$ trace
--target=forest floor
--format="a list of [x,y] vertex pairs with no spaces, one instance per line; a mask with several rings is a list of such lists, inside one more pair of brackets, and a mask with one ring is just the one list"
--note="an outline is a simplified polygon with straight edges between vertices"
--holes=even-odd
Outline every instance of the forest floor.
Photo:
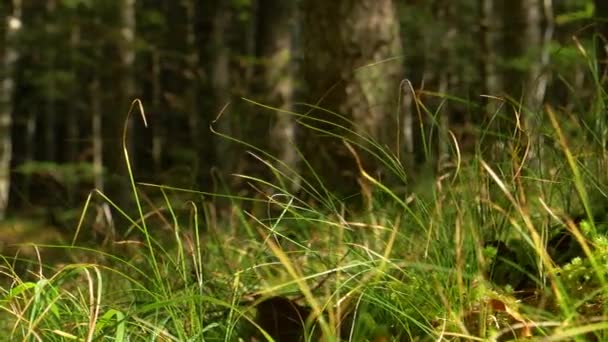
[[[96,248],[85,243],[72,247],[69,237],[37,220],[17,220],[4,223],[2,254],[7,257],[2,268],[3,284],[0,303],[4,334],[14,340],[115,339],[130,340],[156,336],[156,340],[263,340],[272,338],[276,341],[318,340],[320,335],[348,341],[480,340],[506,340],[536,337],[548,340],[603,340],[608,324],[604,319],[605,266],[608,261],[608,244],[604,235],[606,216],[601,197],[592,199],[596,210],[589,220],[581,201],[572,177],[568,177],[566,164],[552,179],[502,176],[486,163],[471,161],[473,167],[461,168],[458,175],[438,177],[433,187],[406,197],[381,190],[363,212],[355,213],[309,206],[292,197],[283,203],[269,197],[264,202],[276,216],[252,215],[235,199],[228,219],[214,220],[209,206],[198,208],[201,222],[195,222],[192,215],[171,216],[176,212],[195,205],[168,201],[132,220],[136,230],[119,243],[130,244],[130,249]],[[13,260],[14,256],[32,261],[27,266]],[[602,194],[597,177],[595,193]],[[584,213],[577,219],[571,210]],[[164,192],[180,192],[165,187]],[[587,172],[595,167],[586,163]]]
[[[0,265],[0,337],[12,341],[117,340],[204,341],[429,341],[458,340],[501,341],[523,339],[600,341],[608,339],[605,301],[608,288],[608,199],[605,172],[608,160],[603,147],[581,138],[566,138],[555,124],[555,136],[542,155],[542,163],[518,156],[528,139],[510,141],[503,145],[507,159],[487,161],[479,154],[457,156],[448,164],[417,183],[402,178],[408,192],[399,192],[359,169],[365,183],[357,210],[351,211],[316,184],[304,188],[314,205],[276,186],[271,194],[249,198],[224,196],[222,208],[213,204],[213,195],[165,186],[133,183],[133,209],[118,222],[129,228],[100,237],[97,218],[88,200],[73,230],[60,232],[41,219],[16,219],[3,222],[2,261]],[[141,202],[143,192],[157,200]],[[120,208],[112,208],[119,218]]]

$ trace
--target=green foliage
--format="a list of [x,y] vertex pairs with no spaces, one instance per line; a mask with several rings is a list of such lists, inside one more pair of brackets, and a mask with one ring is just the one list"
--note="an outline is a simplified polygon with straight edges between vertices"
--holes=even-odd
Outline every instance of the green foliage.
[[[310,180],[279,167],[280,160],[251,144],[247,145],[274,177],[273,182],[250,175],[238,175],[257,190],[256,198],[137,183],[128,161],[131,190],[137,213],[127,211],[102,194],[94,193],[128,224],[128,236],[112,237],[107,249],[94,250],[74,245],[45,246],[74,254],[75,263],[51,265],[25,279],[6,258],[0,268],[1,276],[8,278],[0,292],[0,320],[12,340],[167,340],[184,341],[271,338],[269,331],[262,332],[259,302],[275,297],[320,315],[304,319],[306,328],[332,339],[359,341],[434,339],[489,339],[521,328],[529,322],[564,325],[583,323],[589,317],[579,309],[589,303],[601,307],[594,314],[603,313],[607,259],[606,220],[581,220],[576,227],[566,227],[591,242],[592,254],[572,257],[558,266],[556,254],[568,254],[569,245],[551,250],[553,221],[567,215],[571,201],[589,217],[608,212],[606,207],[589,210],[590,191],[604,193],[606,154],[597,154],[599,140],[582,141],[574,134],[581,121],[564,119],[551,123],[541,120],[549,147],[533,157],[522,156],[532,138],[529,132],[513,123],[513,134],[482,127],[482,135],[492,136],[497,158],[489,161],[484,155],[462,155],[455,140],[446,155],[450,165],[430,165],[417,185],[410,183],[410,173],[388,149],[372,141],[368,150],[406,189],[399,189],[363,169],[357,170],[363,192],[357,199],[364,204],[354,209],[329,191],[313,172]],[[63,184],[93,180],[91,164],[60,164],[49,162],[33,162],[20,165],[16,171],[24,175],[45,175]],[[193,149],[174,148],[171,157],[188,166],[170,175],[168,183],[189,182],[196,155]],[[362,150],[356,139],[368,139],[342,123],[330,123],[344,134],[336,137]],[[78,229],[96,229],[85,218],[98,215],[97,205],[88,198]],[[428,133],[437,129],[441,105],[420,110],[429,117]],[[160,30],[165,26],[161,13],[145,13],[147,24]],[[540,338],[558,339],[564,332],[541,329],[526,332]],[[529,285],[538,297],[519,304],[516,299]],[[440,101],[452,100],[471,108],[478,106],[468,100],[439,94]],[[573,50],[563,50],[563,68],[573,67]],[[585,102],[582,107],[597,109],[586,115],[599,120],[605,112]],[[299,195],[292,193],[287,185],[297,181],[303,184]],[[515,59],[515,66],[523,70],[530,61]],[[503,248],[488,241],[505,241]],[[540,166],[527,158],[541,158]],[[248,0],[233,6],[251,6]],[[306,115],[293,113],[298,120]],[[314,123],[303,128],[315,129]]]
[[555,20],[558,25],[571,23],[582,20],[587,20],[593,18],[595,8],[593,1],[587,0],[578,0],[576,1],[569,1],[571,7],[570,11],[560,14],[555,17]]
[[251,10],[252,6],[252,1],[250,0],[231,0],[231,4],[232,6],[235,10],[237,14],[238,19],[241,21],[246,22],[252,19],[253,14]]
[[73,10],[78,8],[80,6],[86,7],[88,9],[92,8],[94,0],[62,0],[61,2],[63,6],[65,6],[69,9]]
[[[608,276],[608,236],[605,231],[598,235],[592,233],[590,229],[583,228],[583,231],[587,230],[585,235],[590,236],[597,235],[592,240],[594,249],[591,256],[603,268],[600,270],[596,269],[588,257],[577,257],[556,271],[559,278],[563,283],[568,292],[574,298],[582,300],[588,305],[589,301],[597,301],[604,297],[603,293],[596,291],[603,287],[599,278]],[[599,294],[601,298],[594,298]],[[596,272],[602,272],[601,276]]]
[[[205,210],[199,223],[198,205],[190,205],[191,214],[179,215],[179,197],[167,195],[186,191],[175,188],[154,186],[166,201],[155,206],[166,208],[158,221],[147,215],[138,220],[124,213],[136,230],[131,236],[134,250],[120,252],[122,256],[86,250],[95,263],[57,270],[32,282],[16,282],[4,291],[0,301],[6,320],[17,322],[17,317],[26,317],[32,325],[19,324],[11,337],[19,339],[37,334],[47,340],[91,336],[95,338],[135,339],[153,336],[175,340],[232,339],[264,335],[256,325],[256,300],[272,295],[298,299],[306,308],[319,307],[324,313],[325,323],[345,340],[412,339],[445,335],[478,336],[482,338],[499,335],[522,317],[536,321],[565,319],[571,313],[549,308],[526,311],[512,303],[510,297],[518,295],[514,285],[522,281],[512,276],[529,276],[541,253],[530,242],[535,231],[524,228],[524,222],[530,218],[516,202],[510,210],[495,192],[483,200],[475,198],[488,185],[483,181],[487,176],[472,164],[461,168],[451,181],[431,189],[432,195],[417,197],[414,204],[407,204],[389,188],[370,176],[377,193],[372,211],[349,214],[348,220],[339,212],[327,207],[314,207],[287,195],[285,202],[268,198],[259,202],[264,208],[250,207],[243,198],[229,197],[234,209],[234,221],[217,221]],[[568,301],[577,300],[581,303],[600,303],[596,296],[589,298],[589,293],[600,293],[603,285],[597,266],[608,263],[604,223],[599,218],[592,229],[589,221],[581,220],[580,231],[593,241],[595,263],[584,257],[574,258],[546,280],[561,286]],[[508,254],[497,245],[483,246],[483,236],[501,235],[501,220],[510,222],[508,246],[513,253]],[[59,173],[72,178],[84,171],[62,170],[51,164],[33,164],[19,170],[25,173]],[[486,269],[480,259],[488,265],[503,259],[505,269],[495,269],[493,281],[504,285],[482,282]],[[7,309],[32,300],[37,305],[23,306],[18,313]],[[332,322],[328,318],[337,313],[337,304],[347,314]],[[171,222],[166,230],[152,229],[154,222]],[[313,331],[320,331],[320,321],[314,321],[309,324]],[[486,320],[484,315],[497,315],[497,321]],[[530,197],[533,188],[519,189]],[[87,294],[74,296],[74,287]],[[528,273],[513,272],[518,266]],[[510,287],[515,291],[497,293]],[[550,331],[534,332],[550,336]],[[264,182],[250,177],[251,182]]]
[[25,175],[42,175],[53,179],[57,182],[66,186],[73,185],[82,182],[92,182],[94,178],[94,169],[92,163],[62,163],[38,161],[33,161],[20,164],[16,171]]

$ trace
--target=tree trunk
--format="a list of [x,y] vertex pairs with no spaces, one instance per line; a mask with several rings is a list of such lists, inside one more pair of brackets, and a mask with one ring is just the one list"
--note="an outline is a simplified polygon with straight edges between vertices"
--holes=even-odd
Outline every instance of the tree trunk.
[[103,166],[103,139],[102,118],[100,82],[97,76],[95,76],[90,85],[90,95],[91,103],[90,107],[92,118],[91,124],[93,171],[93,175],[94,185],[97,190],[104,193]]
[[[225,3],[219,2],[214,9],[214,13],[211,25],[210,45],[212,46],[210,53],[212,59],[210,65],[211,87],[214,100],[214,103],[212,116],[219,115],[226,105],[228,105],[231,97],[229,65],[230,49],[228,43],[227,31],[230,26],[232,13]],[[214,142],[216,149],[216,154],[221,157],[217,159],[220,168],[225,172],[233,172],[236,164],[236,159],[228,141],[222,137],[218,137]],[[234,136],[231,117],[223,116],[214,125],[219,132],[230,136]]]
[[[56,109],[57,89],[55,81],[56,63],[55,64],[57,50],[48,48],[43,53],[45,62],[47,81],[44,86],[44,147],[43,149],[44,153],[43,160],[57,162],[57,145],[58,143],[56,134],[57,128],[57,116]],[[56,2],[53,0],[47,0],[45,4],[45,8],[48,18],[46,21],[44,30],[46,35],[50,39],[56,39],[56,24],[54,20],[56,9]]]
[[[80,46],[80,27],[76,24],[70,28],[70,71],[75,77],[73,81],[70,85],[69,91],[71,100],[80,104],[81,90],[78,77],[75,75],[79,75],[79,70],[78,57]],[[78,105],[69,105],[68,109],[66,121],[67,143],[67,160],[70,162],[77,162],[80,144],[79,141],[79,127],[80,129]]]
[[6,18],[4,32],[4,60],[2,61],[4,72],[1,80],[0,99],[0,220],[4,219],[8,202],[10,183],[10,171],[12,151],[12,141],[11,132],[12,120],[15,64],[19,56],[19,52],[15,43],[16,36],[21,28],[21,0],[13,0],[11,12]]
[[[271,116],[264,112],[255,119],[266,126],[257,129],[267,131],[270,127],[270,134],[266,137],[262,147],[271,152],[285,165],[279,169],[293,177],[289,169],[297,173],[297,155],[295,145],[295,124],[292,116],[287,113],[279,112],[292,110],[293,84],[294,80],[292,58],[292,36],[295,7],[293,1],[273,0],[259,0],[257,8],[257,50],[256,55],[261,64],[258,73],[256,92],[260,94],[260,101],[279,110]],[[250,132],[250,140],[259,136],[259,132]],[[288,190],[296,190],[298,186],[297,182],[290,185]]]
[[[369,147],[361,138],[368,135],[381,145],[387,144],[390,138],[395,139],[398,130],[388,130],[395,126],[402,61],[389,59],[401,56],[401,44],[395,6],[391,0],[338,0],[334,1],[316,0],[304,0],[302,4],[303,25],[302,36],[304,57],[302,71],[311,103],[344,116],[345,120],[321,110],[315,110],[309,114],[314,118],[328,121],[333,124],[322,124],[312,121],[307,122],[328,132],[317,132],[307,129],[303,135],[302,148],[306,159],[331,191],[345,195],[357,193],[359,189],[358,180],[359,172],[353,157],[339,138],[329,137],[327,133],[336,134],[350,138]],[[367,172],[374,175],[379,170],[379,162],[357,149]],[[341,125],[354,131],[354,136],[335,126]]]
[[[120,33],[120,38],[116,44],[118,55],[118,63],[115,76],[113,74],[114,85],[107,87],[112,90],[113,99],[110,108],[105,110],[102,122],[102,130],[104,135],[103,158],[106,177],[104,187],[108,194],[120,207],[128,204],[128,189],[122,138],[124,126],[128,111],[135,95],[134,71],[135,53],[135,0],[121,0],[117,9],[119,20],[118,29]],[[130,134],[133,120],[140,120],[140,113],[135,108],[128,123],[128,134],[125,148],[126,147],[130,157],[130,162],[134,167],[135,157],[131,144]]]
[[[532,119],[540,108],[544,97],[544,87],[540,86],[545,83],[540,79],[542,72],[543,65],[542,56],[544,42],[541,24],[543,17],[541,0],[522,0],[522,12],[525,22],[522,40],[521,53],[525,54],[528,48],[532,47],[533,55],[529,56],[530,60],[526,77],[524,99],[524,105],[529,111],[528,119]],[[532,127],[538,126],[534,124]]]
[[[197,156],[201,155],[203,148],[207,147],[202,137],[201,131],[202,127],[201,122],[201,112],[199,104],[199,98],[201,93],[200,80],[200,72],[199,68],[200,60],[197,43],[196,30],[195,32],[196,1],[190,0],[183,0],[182,4],[185,10],[186,16],[186,45],[187,49],[186,54],[186,65],[185,76],[187,84],[185,88],[185,108],[188,118],[188,126],[190,138],[190,144],[194,149]],[[201,168],[208,168],[208,165],[202,166],[207,161],[203,158],[195,158],[196,163],[193,166],[195,175],[203,175]]]
[[[522,0],[522,9],[525,20],[525,26],[521,50],[523,55],[528,47],[533,47],[534,54],[530,58],[529,66],[525,78],[525,88],[523,105],[526,110],[523,114],[525,122],[527,134],[531,147],[529,155],[529,160],[534,167],[540,167],[542,158],[542,136],[539,131],[542,121],[542,108],[549,79],[548,67],[550,55],[550,44],[553,37],[553,19],[552,0]],[[541,26],[544,18],[545,24],[545,29]]]
[[156,175],[160,175],[162,171],[162,159],[165,152],[163,146],[166,141],[165,137],[166,133],[166,129],[163,124],[163,118],[164,116],[161,109],[162,88],[161,73],[161,62],[160,53],[156,48],[152,53],[151,79],[152,97],[151,104],[155,111],[156,115],[155,123],[150,128],[152,131],[152,156],[154,167],[154,171]]
[[[499,39],[499,33],[500,29],[497,26],[498,20],[495,7],[495,0],[481,0],[479,5],[480,15],[480,45],[482,94],[489,96],[501,96],[502,88],[500,75],[497,69],[497,54]],[[485,116],[489,118],[495,114],[499,107],[498,99],[486,98],[482,101],[485,103]]]
[[[438,15],[438,19],[442,22],[446,23],[447,28],[443,34],[439,50],[438,60],[444,59],[445,61],[439,69],[439,77],[438,92],[444,96],[453,95],[457,94],[457,89],[459,73],[457,63],[457,49],[456,42],[459,38],[458,25],[457,4],[450,0],[440,2],[440,9]],[[430,143],[436,146],[436,154],[432,161],[435,166],[434,168],[441,167],[440,162],[447,160],[449,149],[449,131],[453,115],[455,115],[456,109],[451,107],[456,105],[447,100],[440,108],[440,112],[436,115],[437,135],[437,141],[431,141]]]
[[[543,35],[542,25],[543,19],[543,5],[540,0],[519,0],[511,4],[503,4],[502,12],[504,20],[503,33],[503,53],[507,62],[503,72],[505,92],[510,95],[515,103],[508,103],[505,112],[504,119],[496,121],[503,123],[498,127],[491,128],[516,139],[509,144],[501,146],[510,147],[511,151],[493,151],[493,155],[500,155],[504,153],[518,153],[522,158],[526,149],[522,147],[529,145],[528,166],[540,167],[541,150],[542,145],[538,131],[541,123],[541,112],[546,84],[543,73],[546,68],[543,63],[548,63],[548,42]],[[551,28],[551,17],[549,19],[547,28]],[[547,31],[549,39],[552,31]]]

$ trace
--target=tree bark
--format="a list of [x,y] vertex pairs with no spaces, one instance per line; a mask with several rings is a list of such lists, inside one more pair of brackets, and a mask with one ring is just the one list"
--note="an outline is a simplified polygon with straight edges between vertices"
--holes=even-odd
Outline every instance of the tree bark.
[[[507,103],[505,115],[501,126],[491,128],[509,136],[513,136],[516,140],[505,146],[512,149],[509,153],[519,153],[521,158],[528,147],[527,160],[528,166],[534,168],[539,167],[542,156],[542,145],[541,136],[538,131],[541,124],[541,114],[548,77],[546,65],[549,61],[549,45],[552,35],[552,9],[550,1],[543,3],[544,0],[519,0],[511,4],[503,4],[503,54],[507,62],[503,72],[505,93],[509,94],[515,103]],[[496,155],[502,154],[506,151],[492,151]],[[543,32],[543,21],[547,29]]]
[[16,37],[22,25],[21,18],[21,0],[12,0],[12,9],[5,19],[4,38],[4,59],[2,62],[4,70],[4,75],[1,80],[0,99],[0,220],[5,218],[8,202],[11,176],[10,169],[12,153],[12,142],[11,133],[13,109],[14,75],[16,62],[19,57],[19,52],[15,42]]
[[[502,84],[497,67],[497,54],[500,28],[497,27],[498,19],[495,7],[496,0],[481,0],[479,5],[480,15],[480,45],[481,69],[482,94],[489,96],[500,96],[502,91]],[[485,104],[485,116],[490,117],[498,110],[498,100],[487,98],[483,101]]]
[[[128,204],[128,188],[126,178],[126,171],[122,139],[125,122],[130,105],[135,96],[134,65],[136,56],[135,47],[135,32],[136,28],[135,15],[135,0],[120,0],[116,9],[119,21],[117,29],[120,34],[120,38],[116,43],[118,59],[113,77],[114,85],[108,87],[113,95],[110,107],[104,110],[102,125],[102,131],[104,136],[103,147],[103,161],[105,170],[104,187],[108,194],[120,207]],[[132,167],[135,167],[135,156],[131,145],[132,121],[140,119],[140,114],[136,108],[127,124],[128,130],[126,145]]]
[[[219,115],[229,103],[231,97],[230,84],[230,73],[229,66],[230,48],[228,44],[228,39],[227,30],[229,29],[232,17],[230,9],[225,3],[219,2],[213,10],[213,17],[211,25],[210,44],[212,48],[210,52],[211,60],[210,67],[211,89],[214,99],[214,103],[212,116]],[[233,172],[236,164],[236,159],[229,142],[222,137],[218,137],[214,142],[216,154],[222,157],[217,159],[220,168],[225,172]],[[218,131],[229,136],[234,136],[232,118],[224,116],[218,119],[214,125]]]
[[[527,47],[533,47],[534,54],[530,58],[529,67],[525,76],[525,88],[523,105],[526,110],[523,114],[528,138],[531,148],[527,158],[535,168],[541,167],[543,141],[539,130],[542,123],[542,108],[550,75],[547,70],[550,60],[550,44],[553,37],[553,13],[552,0],[522,0],[522,9],[525,20],[524,32],[521,51],[525,53]],[[543,21],[546,23],[543,31]]]
[[[202,138],[204,136],[201,131],[203,129],[199,99],[201,94],[200,69],[200,59],[197,42],[195,17],[196,19],[196,1],[192,0],[183,0],[182,4],[185,10],[186,16],[186,65],[185,76],[187,84],[185,91],[185,110],[187,111],[190,142],[195,151],[195,155],[200,156],[203,154],[204,148],[209,148],[208,141]],[[195,158],[196,163],[193,166],[195,174],[201,178],[207,178],[203,169],[209,169],[206,158]]]
[[[351,154],[339,138],[328,137],[328,133],[348,137],[362,143],[362,136],[368,135],[382,145],[387,144],[390,136],[394,139],[397,132],[388,129],[397,126],[392,122],[396,117],[401,69],[401,60],[389,60],[402,54],[401,43],[395,5],[391,0],[339,0],[335,1],[315,0],[304,0],[302,4],[303,25],[302,38],[304,58],[302,72],[307,87],[308,99],[311,103],[344,116],[344,120],[320,110],[314,110],[309,116],[351,129],[354,136],[333,125],[310,121],[309,123],[328,132],[317,132],[307,129],[303,134],[302,148],[306,159],[330,190],[345,195],[350,195],[358,192],[358,169]],[[378,161],[364,154],[358,149],[367,173],[374,174],[379,170]]]
[[[444,59],[443,67],[439,67],[438,83],[438,92],[444,96],[456,94],[459,74],[457,63],[458,58],[456,42],[459,37],[459,29],[456,3],[450,0],[440,2],[440,9],[438,15],[438,19],[447,24],[447,28],[443,34],[439,50],[438,60]],[[449,131],[453,117],[456,112],[448,100],[440,108],[441,112],[436,115],[437,135],[436,141],[429,142],[436,146],[436,154],[433,159],[434,169],[441,167],[440,162],[447,160],[449,149]]]
[[[257,49],[256,56],[259,61],[258,75],[256,87],[256,93],[260,94],[260,102],[278,109],[272,116],[267,113],[261,113],[256,120],[267,126],[255,129],[267,131],[270,127],[270,134],[266,137],[262,147],[276,156],[282,162],[285,167],[279,167],[280,170],[293,177],[290,171],[297,172],[297,164],[298,158],[295,146],[295,123],[292,116],[282,111],[288,111],[292,110],[294,74],[292,59],[294,47],[292,43],[295,6],[292,1],[274,0],[259,0],[257,6]],[[299,186],[297,181],[289,186],[290,190],[296,190]],[[260,131],[251,133],[249,138],[254,140]]]
[[95,188],[100,192],[104,192],[103,165],[103,139],[102,118],[100,82],[97,76],[94,76],[94,78],[91,82],[89,92],[90,90],[90,96],[91,102],[90,106],[91,114],[91,130],[92,148],[93,170],[93,179]]
[[544,39],[542,27],[543,14],[543,10],[542,0],[522,0],[522,10],[525,20],[525,26],[521,50],[522,54],[526,52],[526,47],[532,47],[534,54],[531,58],[526,77],[526,90],[524,98],[524,105],[530,112],[530,114],[535,115],[537,111],[541,109],[542,103],[544,99],[544,91],[546,88],[546,82],[541,77],[543,74],[543,69],[549,61],[543,60],[543,54],[548,47],[547,46],[553,34],[549,34],[548,39]]
[[165,151],[163,147],[166,141],[166,128],[163,124],[163,114],[161,110],[162,106],[161,101],[162,96],[161,63],[160,52],[156,49],[152,52],[151,79],[151,93],[152,98],[151,102],[152,106],[156,112],[156,118],[155,123],[150,128],[152,131],[152,157],[155,174],[160,175],[162,171],[162,164],[163,156]]
[[[67,143],[67,160],[70,162],[77,162],[80,144],[79,142],[80,132],[78,105],[70,105],[68,109],[66,121]],[[72,101],[79,101],[81,91],[78,77],[79,71],[78,57],[80,46],[80,29],[79,24],[74,23],[70,30],[70,55],[69,59],[70,67],[70,72],[74,75],[74,79],[70,86],[69,90]]]
[[[43,160],[54,162],[57,160],[57,147],[58,143],[57,138],[57,115],[56,111],[57,89],[54,72],[56,71],[56,49],[45,49],[43,53],[45,62],[47,81],[44,87],[44,145],[43,149],[44,153]],[[56,23],[53,21],[56,14],[56,4],[55,0],[47,0],[45,4],[45,8],[48,18],[45,23],[44,27],[45,35],[51,39],[56,39]]]

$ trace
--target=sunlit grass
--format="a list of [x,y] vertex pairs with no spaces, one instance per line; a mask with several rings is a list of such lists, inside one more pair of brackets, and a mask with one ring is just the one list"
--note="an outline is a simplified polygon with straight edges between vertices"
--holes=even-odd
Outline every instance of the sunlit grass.
[[[341,341],[438,340],[503,340],[541,336],[547,340],[605,338],[606,265],[608,261],[606,180],[604,146],[597,147],[603,126],[599,123],[572,137],[564,127],[582,127],[579,122],[558,119],[566,114],[549,107],[543,113],[543,148],[530,146],[532,132],[515,123],[510,134],[492,132],[491,126],[480,129],[480,136],[493,136],[493,146],[500,154],[488,160],[486,151],[477,145],[476,153],[464,153],[454,134],[422,134],[426,152],[430,158],[437,138],[449,146],[449,160],[424,178],[413,179],[394,152],[357,131],[341,115],[325,111],[332,120],[305,119],[305,114],[289,112],[306,129],[317,129],[315,124],[329,125],[357,162],[363,206],[356,211],[344,205],[312,170],[308,180],[266,151],[232,137],[223,136],[247,147],[255,158],[268,168],[274,179],[263,179],[248,175],[236,175],[251,185],[254,196],[237,196],[138,182],[130,167],[128,152],[124,148],[136,214],[125,211],[96,189],[87,199],[71,244],[40,244],[37,249],[60,251],[69,261],[45,260],[43,252],[28,263],[7,254],[0,265],[0,329],[9,340],[37,341],[92,340],[225,341],[283,338],[288,333],[310,341]],[[87,233],[95,201],[107,203],[129,226],[125,236],[113,236],[108,246],[98,250],[81,241]],[[359,160],[361,152],[375,157],[400,184],[390,184],[367,171]],[[570,248],[551,246],[562,231],[583,251],[570,260],[558,260]],[[418,114],[430,116],[428,132],[436,132],[440,110],[417,102]],[[290,312],[307,314],[296,318],[295,331],[285,331],[290,322],[279,320]],[[505,100],[502,115],[517,114],[522,106]],[[531,148],[541,151],[542,164],[530,163]],[[266,305],[274,299],[289,306],[277,311]],[[439,107],[450,101],[465,101],[444,96]],[[145,121],[142,104],[135,100],[133,108],[138,108]],[[290,190],[295,183],[302,185],[298,195]],[[596,116],[604,115],[596,103]],[[512,250],[505,252],[497,240]]]

